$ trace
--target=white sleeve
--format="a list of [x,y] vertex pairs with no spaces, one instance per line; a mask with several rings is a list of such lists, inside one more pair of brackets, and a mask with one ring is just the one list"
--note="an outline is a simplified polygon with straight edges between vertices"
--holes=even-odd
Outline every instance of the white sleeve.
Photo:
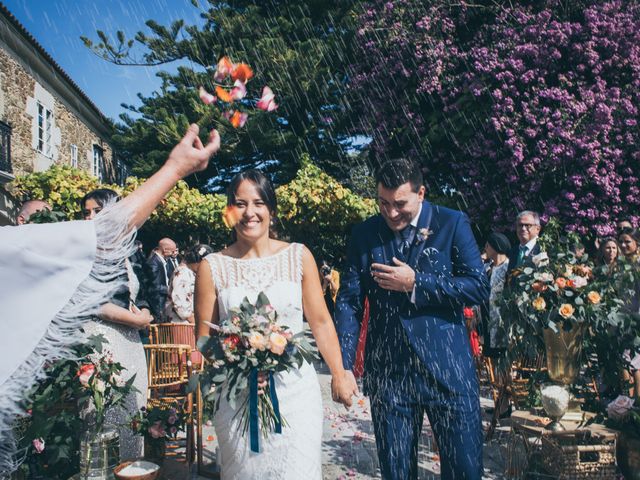
[[16,443],[11,432],[15,416],[24,414],[21,405],[25,395],[44,375],[44,367],[51,362],[71,355],[70,347],[82,340],[81,325],[126,282],[124,261],[133,250],[135,231],[130,225],[128,212],[117,204],[105,210],[92,221],[77,221],[46,224],[0,227],[0,243],[3,249],[0,265],[0,295],[2,335],[0,335],[0,477],[16,469],[19,465],[16,454]]

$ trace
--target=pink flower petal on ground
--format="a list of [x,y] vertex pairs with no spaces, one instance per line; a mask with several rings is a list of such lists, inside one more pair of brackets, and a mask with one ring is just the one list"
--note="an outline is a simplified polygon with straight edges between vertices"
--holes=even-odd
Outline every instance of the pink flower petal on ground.
[[266,111],[270,112],[277,109],[278,105],[275,102],[275,96],[272,90],[266,85],[263,89],[261,99],[257,103],[257,108]]
[[356,474],[354,470],[352,469],[351,469],[347,472],[347,476],[350,477],[354,477]]
[[231,97],[235,100],[240,100],[246,96],[247,90],[245,84],[240,80],[236,80],[234,84],[234,87],[231,91]]
[[199,89],[199,95],[201,100],[207,105],[214,103],[217,100],[215,96],[208,92],[201,86]]

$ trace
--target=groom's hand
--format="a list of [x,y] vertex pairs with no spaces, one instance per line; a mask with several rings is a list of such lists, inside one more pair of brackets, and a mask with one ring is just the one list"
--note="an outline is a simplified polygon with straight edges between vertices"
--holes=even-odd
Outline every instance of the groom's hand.
[[415,272],[410,266],[394,257],[393,258],[393,266],[383,264],[375,263],[371,265],[372,276],[376,282],[381,288],[393,291],[404,292],[411,292],[415,284]]

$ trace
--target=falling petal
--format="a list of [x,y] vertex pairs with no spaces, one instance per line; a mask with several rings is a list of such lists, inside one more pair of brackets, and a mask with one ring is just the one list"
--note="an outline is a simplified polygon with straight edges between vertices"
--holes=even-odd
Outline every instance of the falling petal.
[[199,96],[202,101],[207,105],[214,103],[216,101],[216,97],[210,93],[205,90],[202,86],[200,86],[199,91]]
[[219,86],[216,86],[215,90],[218,97],[221,101],[229,103],[233,103],[234,100],[230,92]]
[[234,68],[234,66],[228,57],[225,56],[220,59],[217,65],[216,74],[215,72],[214,79],[217,82],[222,82],[231,72]]
[[236,65],[234,69],[231,72],[231,78],[234,80],[239,80],[245,83],[251,79],[254,74],[250,66],[244,63],[239,63],[241,64]]
[[232,116],[230,120],[231,123],[234,128],[242,128],[245,124],[247,120],[248,116],[248,114],[244,112],[236,111]]
[[239,220],[240,215],[238,209],[233,205],[227,205],[223,211],[223,221],[227,228],[232,228],[236,225]]
[[246,96],[247,90],[245,84],[240,80],[236,80],[234,84],[234,88],[232,89],[231,94],[232,99],[236,100],[240,100]]
[[274,110],[279,106],[275,102],[275,96],[272,90],[266,85],[263,89],[261,99],[257,103],[257,108],[269,112]]

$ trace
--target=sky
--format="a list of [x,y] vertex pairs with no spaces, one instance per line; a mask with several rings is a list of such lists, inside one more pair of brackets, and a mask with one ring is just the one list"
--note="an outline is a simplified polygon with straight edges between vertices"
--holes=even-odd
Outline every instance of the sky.
[[[83,35],[97,42],[96,29],[114,37],[117,30],[122,30],[128,38],[132,38],[139,30],[150,32],[144,23],[150,18],[165,26],[178,19],[184,19],[186,25],[203,24],[204,20],[200,18],[200,10],[194,7],[189,0],[1,0],[4,4],[105,115],[115,120],[123,112],[122,103],[139,106],[138,93],[148,96],[160,87],[161,81],[154,75],[160,70],[175,72],[180,62],[154,67],[117,66],[101,59],[91,52],[79,38]],[[138,53],[144,51],[138,46]]]

